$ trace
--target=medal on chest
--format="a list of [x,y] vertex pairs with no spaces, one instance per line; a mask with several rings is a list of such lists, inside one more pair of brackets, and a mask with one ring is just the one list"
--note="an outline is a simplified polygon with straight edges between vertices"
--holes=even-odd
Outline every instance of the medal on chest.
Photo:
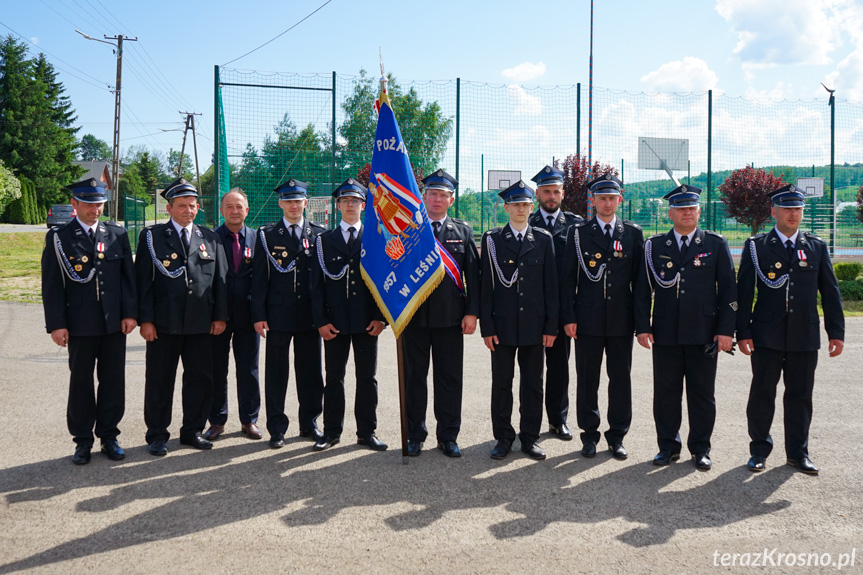
[[802,267],[808,267],[807,256],[805,251],[803,250],[797,250],[797,254],[799,262],[799,266]]

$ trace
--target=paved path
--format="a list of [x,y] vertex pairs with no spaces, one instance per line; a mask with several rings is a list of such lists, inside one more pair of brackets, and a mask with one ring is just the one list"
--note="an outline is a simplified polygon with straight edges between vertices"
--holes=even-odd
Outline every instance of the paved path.
[[[603,451],[590,461],[578,455],[579,441],[564,443],[546,436],[540,441],[550,456],[545,462],[532,462],[517,452],[502,462],[491,461],[489,356],[478,335],[468,338],[461,460],[449,460],[427,443],[424,454],[404,465],[400,454],[394,341],[390,329],[381,337],[379,434],[392,448],[381,455],[358,447],[352,441],[355,425],[349,408],[343,443],[324,453],[311,453],[311,444],[296,437],[293,421],[286,447],[276,451],[241,436],[233,407],[227,435],[209,452],[197,452],[177,442],[180,413],[175,409],[169,456],[155,459],[145,452],[143,419],[144,343],[136,333],[129,337],[126,412],[120,439],[129,454],[123,462],[112,462],[95,452],[91,464],[77,468],[70,462],[73,446],[65,428],[67,358],[43,331],[40,306],[0,303],[0,424],[4,436],[0,448],[0,573],[312,573],[417,573],[721,573],[722,553],[755,553],[775,549],[767,564],[783,553],[855,553],[855,564],[842,572],[859,572],[863,557],[863,504],[858,447],[861,441],[860,363],[863,319],[850,319],[845,353],[839,359],[820,358],[811,444],[812,458],[823,469],[820,477],[805,476],[782,464],[781,405],[774,434],[780,446],[761,475],[747,472],[748,440],[744,415],[749,381],[749,360],[741,355],[720,357],[713,471],[697,472],[688,460],[663,469],[649,464],[656,449],[651,411],[650,354],[636,345],[634,364],[634,422],[626,443],[631,458],[619,463]],[[781,566],[766,572],[810,573],[835,569]],[[288,414],[296,413],[296,394],[290,389]]]

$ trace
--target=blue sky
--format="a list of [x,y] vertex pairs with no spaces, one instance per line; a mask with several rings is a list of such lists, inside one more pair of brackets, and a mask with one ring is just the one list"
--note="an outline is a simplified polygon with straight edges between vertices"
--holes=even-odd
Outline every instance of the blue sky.
[[[121,33],[139,37],[124,52],[122,148],[141,143],[162,153],[181,146],[181,131],[182,119],[178,111],[199,111],[199,151],[202,167],[208,166],[213,144],[213,67],[234,59],[284,31],[323,4],[325,0],[171,2],[160,0],[141,2],[99,0],[2,0],[0,34],[15,32],[30,41],[31,52],[44,51],[57,68],[79,117],[80,135],[91,133],[111,143],[114,98],[106,86],[114,81],[115,57],[110,46],[87,40],[75,33],[76,28],[96,38]],[[709,89],[750,98],[801,99],[826,98],[820,81],[838,89],[840,98],[863,102],[863,5],[849,0],[664,0],[660,1],[596,0],[594,19],[594,86],[634,92],[702,92]],[[309,19],[261,49],[233,63],[229,67],[271,71],[355,74],[362,68],[376,72],[380,46],[388,70],[405,80],[448,80],[456,77],[477,82],[542,86],[588,84],[589,1],[550,2],[442,0],[436,2],[332,0]]]

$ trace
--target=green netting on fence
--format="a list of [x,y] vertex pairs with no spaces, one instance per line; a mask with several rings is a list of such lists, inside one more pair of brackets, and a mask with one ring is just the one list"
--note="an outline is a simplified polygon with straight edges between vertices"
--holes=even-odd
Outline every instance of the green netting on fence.
[[[395,109],[413,164],[421,175],[441,166],[461,181],[457,203],[451,213],[471,222],[478,233],[505,221],[492,171],[516,172],[505,177],[528,180],[546,164],[577,153],[620,170],[626,186],[622,216],[640,223],[649,233],[670,228],[662,195],[674,187],[667,173],[656,166],[639,166],[643,138],[667,138],[686,142],[689,160],[672,172],[677,179],[704,188],[702,226],[725,234],[738,248],[751,231],[726,215],[719,187],[732,171],[750,165],[780,174],[790,183],[800,177],[824,179],[824,196],[808,200],[805,227],[832,242],[835,223],[835,255],[862,255],[860,222],[854,217],[856,192],[863,180],[863,104],[839,99],[835,105],[835,130],[831,131],[831,110],[826,100],[776,101],[746,99],[712,93],[650,94],[593,89],[593,127],[589,134],[590,93],[585,85],[542,87],[492,85],[458,80],[427,82],[396,80],[390,87]],[[375,119],[372,104],[379,88],[376,76],[279,74],[216,68],[217,196],[236,186],[244,189],[251,199],[251,226],[277,220],[281,214],[273,188],[291,177],[311,183],[311,217],[332,227],[336,220],[328,194],[344,179],[357,176],[371,158]],[[831,134],[835,141],[835,162],[831,167]]]

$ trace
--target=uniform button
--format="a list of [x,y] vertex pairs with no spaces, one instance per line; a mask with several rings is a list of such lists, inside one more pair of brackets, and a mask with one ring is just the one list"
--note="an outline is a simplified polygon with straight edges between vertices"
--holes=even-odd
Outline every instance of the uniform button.
[[794,310],[793,309],[789,309],[789,313],[793,313]]
[[524,310],[523,306],[522,308],[519,308],[519,311],[524,311]]
[[792,287],[794,286],[794,283],[792,282],[791,281],[789,285]]
[[188,290],[188,295],[193,295],[193,291],[192,290]]
[[104,296],[105,294],[104,290],[103,292],[102,290],[101,295]]
[[681,282],[685,282],[685,278],[681,278]]
[[354,270],[350,270],[350,274],[354,274],[355,272]]
[[101,265],[102,262],[101,261],[97,261],[96,264],[97,265]]
[[351,281],[351,284],[354,285],[355,285],[355,281]]
[[194,282],[194,280],[190,279],[189,282],[189,284],[193,284]]
[[788,299],[793,300],[794,298],[794,296],[793,295]]
[[103,273],[104,272],[100,271],[99,270],[98,275],[102,276],[100,275],[103,275]]
[[518,296],[524,296],[523,292],[522,292],[518,294],[520,295]]
[[609,295],[607,299],[610,300],[613,298],[610,296]]
[[685,294],[685,290],[683,290],[681,289],[680,293],[683,294]]
[[612,287],[612,285],[613,284],[609,283],[608,282],[607,287]]
[[518,264],[520,265],[519,266],[523,267],[524,263],[522,262]]
[[611,275],[612,271],[611,273],[611,270],[607,270],[606,273],[606,275]]

